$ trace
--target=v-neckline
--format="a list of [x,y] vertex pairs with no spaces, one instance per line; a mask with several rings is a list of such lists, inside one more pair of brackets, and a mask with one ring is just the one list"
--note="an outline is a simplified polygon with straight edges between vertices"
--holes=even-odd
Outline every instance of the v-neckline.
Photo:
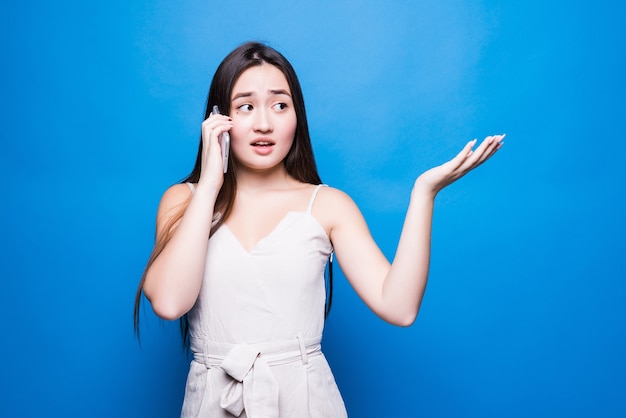
[[308,212],[294,211],[288,211],[276,224],[270,231],[269,233],[259,239],[250,249],[246,248],[246,247],[229,226],[225,221],[222,225],[234,239],[243,251],[248,254],[253,254],[257,249],[264,241],[268,239],[277,232],[282,224],[290,217],[295,214],[305,214]]

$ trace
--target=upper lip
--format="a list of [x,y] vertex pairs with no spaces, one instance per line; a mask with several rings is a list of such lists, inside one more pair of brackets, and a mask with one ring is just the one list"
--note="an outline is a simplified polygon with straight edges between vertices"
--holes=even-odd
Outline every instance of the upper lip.
[[254,145],[262,143],[262,144],[273,145],[275,144],[275,142],[269,138],[257,138],[251,142],[251,145]]

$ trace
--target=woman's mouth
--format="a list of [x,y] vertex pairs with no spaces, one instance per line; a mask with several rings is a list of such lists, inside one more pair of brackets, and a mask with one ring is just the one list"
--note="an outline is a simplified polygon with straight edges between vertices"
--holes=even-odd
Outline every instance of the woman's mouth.
[[270,140],[265,139],[261,139],[253,142],[251,144],[257,154],[262,156],[269,155],[272,151],[275,144],[275,142]]
[[257,147],[266,147],[274,145],[274,142],[266,140],[260,140],[252,143],[251,145]]
[[258,139],[251,144],[254,147],[271,147],[273,144],[274,146],[274,141],[267,139]]

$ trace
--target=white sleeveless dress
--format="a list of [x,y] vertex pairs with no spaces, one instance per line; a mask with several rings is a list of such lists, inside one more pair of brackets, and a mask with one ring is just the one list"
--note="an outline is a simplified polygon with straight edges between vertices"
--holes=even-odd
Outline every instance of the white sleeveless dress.
[[310,213],[321,184],[315,188],[305,212],[289,212],[277,225],[271,233],[260,241],[251,251],[247,251],[224,223],[209,240],[203,284],[196,304],[188,314],[191,345],[194,358],[190,365],[181,417],[186,418],[196,417],[225,418],[239,417],[256,418],[331,418],[347,416],[344,404],[320,345],[324,325],[325,291],[324,271],[333,247],[324,229]]

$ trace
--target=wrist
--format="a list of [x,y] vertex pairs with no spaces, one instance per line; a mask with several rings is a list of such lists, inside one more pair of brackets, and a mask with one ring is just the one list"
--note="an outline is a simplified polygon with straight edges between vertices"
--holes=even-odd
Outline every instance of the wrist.
[[201,178],[195,187],[195,193],[193,194],[204,196],[202,197],[208,198],[213,201],[215,201],[218,195],[221,188],[221,183],[220,185],[214,184],[208,181],[205,181]]
[[423,180],[420,175],[416,180],[413,187],[411,197],[414,198],[418,198],[425,199],[434,200],[439,190],[434,187]]

